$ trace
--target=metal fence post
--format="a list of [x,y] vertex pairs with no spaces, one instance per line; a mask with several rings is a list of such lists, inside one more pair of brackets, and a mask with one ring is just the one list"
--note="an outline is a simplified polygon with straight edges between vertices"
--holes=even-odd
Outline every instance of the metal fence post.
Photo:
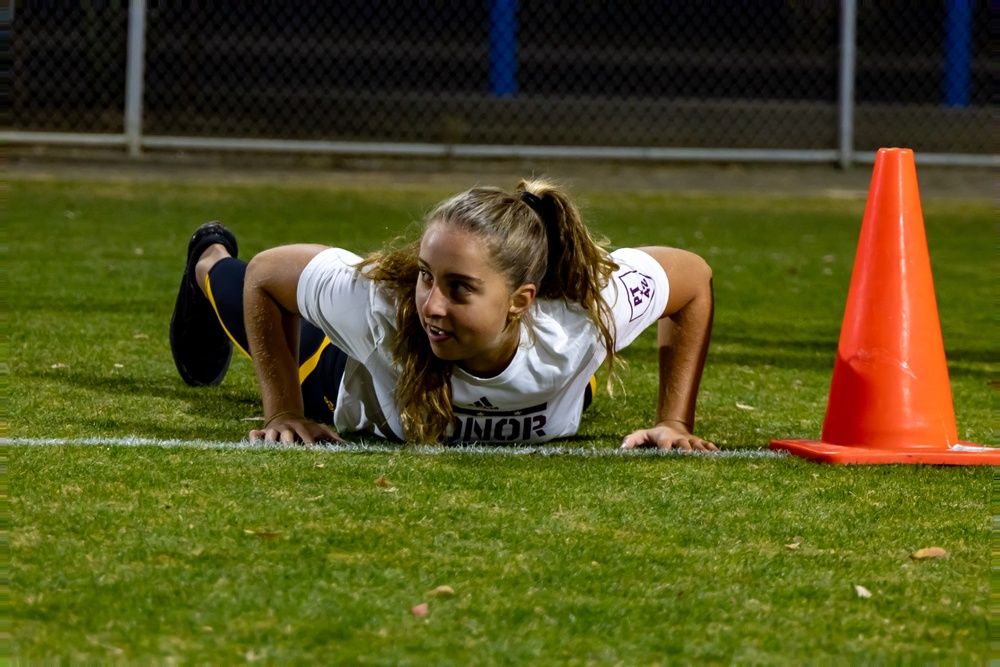
[[144,42],[146,22],[146,0],[130,0],[129,7],[126,76],[125,107],[124,123],[127,147],[130,155],[137,156],[141,153],[143,85],[144,75]]
[[839,162],[841,167],[847,170],[851,165],[853,154],[854,85],[855,77],[856,37],[856,0],[843,0],[841,5],[840,44],[840,63],[839,100]]

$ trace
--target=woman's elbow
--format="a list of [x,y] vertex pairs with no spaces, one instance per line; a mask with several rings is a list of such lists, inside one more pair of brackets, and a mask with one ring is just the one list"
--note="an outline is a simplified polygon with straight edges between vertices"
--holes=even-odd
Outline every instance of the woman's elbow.
[[705,259],[699,255],[691,253],[693,258],[692,263],[695,266],[694,271],[698,281],[706,285],[710,286],[713,278],[713,271],[711,267]]

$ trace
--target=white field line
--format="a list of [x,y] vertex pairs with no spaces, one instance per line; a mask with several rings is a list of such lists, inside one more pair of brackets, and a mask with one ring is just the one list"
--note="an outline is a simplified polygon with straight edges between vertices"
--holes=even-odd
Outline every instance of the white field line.
[[496,446],[470,445],[449,447],[439,446],[424,446],[406,447],[391,444],[356,442],[340,444],[325,443],[305,446],[300,444],[288,444],[260,441],[252,443],[245,439],[240,441],[170,440],[132,437],[110,438],[93,437],[69,439],[13,438],[0,440],[0,445],[36,447],[55,446],[158,447],[167,449],[182,448],[218,450],[295,450],[328,451],[332,453],[394,453],[403,450],[422,455],[467,454],[505,456],[522,456],[529,455],[582,457],[586,458],[631,457],[703,456],[713,458],[786,458],[786,453],[760,449],[744,449],[724,450],[713,454],[649,449],[624,450],[617,448],[576,447],[560,445],[514,446]]

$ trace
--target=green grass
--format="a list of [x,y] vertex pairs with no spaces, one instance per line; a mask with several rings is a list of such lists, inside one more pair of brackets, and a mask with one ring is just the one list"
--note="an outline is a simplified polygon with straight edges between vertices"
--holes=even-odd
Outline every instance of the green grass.
[[[7,271],[9,390],[12,633],[14,654],[22,659],[301,663],[330,662],[393,664],[620,663],[985,662],[989,654],[988,628],[992,470],[979,468],[822,466],[787,458],[661,456],[601,457],[450,453],[172,448],[73,444],[80,437],[239,441],[260,412],[251,364],[236,359],[223,387],[196,390],[183,385],[173,368],[166,334],[188,235],[203,220],[221,218],[236,230],[244,257],[275,244],[314,240],[366,251],[403,230],[449,190],[415,188],[335,190],[235,186],[15,181],[8,186]],[[773,438],[819,437],[864,202],[857,201],[577,192],[588,218],[617,245],[672,244],[700,252],[715,268],[716,326],[699,404],[699,432],[727,450],[756,450]],[[995,374],[993,208],[990,202],[931,201],[923,204],[960,437],[980,444],[992,442],[991,380]],[[626,396],[599,395],[572,447],[610,449],[652,417],[656,378],[654,340],[647,334],[627,350]],[[912,561],[908,554],[931,545],[947,549],[943,559]],[[456,590],[451,599],[426,595],[439,584]],[[44,437],[67,442],[49,446],[23,444]],[[430,604],[427,617],[409,613],[421,601]]]

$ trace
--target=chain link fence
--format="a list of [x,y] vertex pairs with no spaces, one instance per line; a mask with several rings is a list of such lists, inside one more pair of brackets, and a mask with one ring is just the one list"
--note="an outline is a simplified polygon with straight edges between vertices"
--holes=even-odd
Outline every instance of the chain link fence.
[[125,96],[125,72],[128,13],[121,7],[88,7],[39,2],[15,5],[10,37],[10,91],[13,128],[19,130],[46,130],[63,132],[122,133]]
[[[782,151],[836,150],[842,130],[843,2],[671,2],[486,0],[237,2],[150,2],[145,10],[145,41],[141,115],[143,136],[491,146],[746,149]],[[984,2],[949,0],[938,3],[860,3],[855,20],[851,143],[860,154],[895,144],[925,153],[988,156],[995,152],[990,103],[993,74],[989,49],[990,7]],[[11,24],[12,133],[123,133],[129,8],[127,2],[54,2],[17,2]]]

